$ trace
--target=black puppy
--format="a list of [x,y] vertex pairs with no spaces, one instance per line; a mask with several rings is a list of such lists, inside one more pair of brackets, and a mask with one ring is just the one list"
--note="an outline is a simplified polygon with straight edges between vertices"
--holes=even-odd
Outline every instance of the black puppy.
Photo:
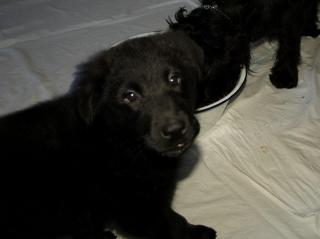
[[156,239],[215,239],[215,231],[207,227],[190,225],[184,218],[171,209],[171,203],[176,183],[176,172],[181,160],[180,156],[192,143],[199,130],[198,122],[192,114],[195,108],[197,82],[202,76],[203,55],[201,49],[183,33],[168,32],[152,36],[128,41],[99,54],[80,66],[76,74],[76,80],[69,93],[61,97],[9,115],[0,119],[0,141],[1,149],[0,172],[0,237],[8,239],[28,238],[39,239],[66,237],[89,239],[114,238],[111,234],[104,234],[104,228],[113,229],[134,237]]
[[206,56],[207,74],[207,79],[206,83],[203,87],[205,94],[201,101],[211,101],[220,98],[223,92],[229,92],[233,85],[239,74],[239,67],[243,65],[248,66],[250,59],[250,43],[260,42],[262,40],[276,40],[280,43],[277,51],[275,63],[271,71],[270,80],[277,88],[291,88],[297,86],[298,80],[298,72],[297,67],[300,60],[300,46],[301,36],[309,35],[315,38],[319,32],[317,28],[317,13],[319,0],[202,0],[200,7],[195,9],[186,15],[186,9],[180,9],[176,14],[176,22],[168,21],[172,30],[180,30],[186,32],[203,49]]

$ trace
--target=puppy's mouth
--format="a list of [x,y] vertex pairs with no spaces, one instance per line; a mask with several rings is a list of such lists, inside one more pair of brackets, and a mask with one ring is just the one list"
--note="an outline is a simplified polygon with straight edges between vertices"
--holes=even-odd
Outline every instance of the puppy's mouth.
[[163,156],[170,157],[175,158],[173,157],[178,157],[184,153],[190,147],[192,143],[188,142],[181,142],[179,143],[178,143],[173,147],[161,153]]

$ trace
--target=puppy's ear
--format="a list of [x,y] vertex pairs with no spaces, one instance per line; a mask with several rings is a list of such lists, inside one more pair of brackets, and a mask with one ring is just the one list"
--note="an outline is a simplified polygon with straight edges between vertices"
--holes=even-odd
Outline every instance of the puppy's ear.
[[106,52],[102,52],[91,58],[88,62],[87,62],[77,66],[77,70],[75,74],[75,79],[71,87],[70,91],[76,98],[76,102],[78,111],[81,118],[88,124],[92,123],[96,112],[103,89],[106,75],[108,74],[108,68],[109,70],[106,54]]

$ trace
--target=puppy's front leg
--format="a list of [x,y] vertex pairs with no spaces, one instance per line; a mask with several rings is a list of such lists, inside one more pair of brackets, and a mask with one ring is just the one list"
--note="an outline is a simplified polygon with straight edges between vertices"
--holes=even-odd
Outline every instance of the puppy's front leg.
[[160,211],[155,211],[153,210],[151,214],[150,211],[145,214],[141,210],[139,215],[135,218],[131,217],[127,217],[126,220],[121,222],[118,226],[117,230],[125,235],[130,238],[153,239],[216,239],[216,232],[212,229],[208,227],[201,225],[192,225],[188,223],[186,219],[182,216],[170,209]]
[[169,229],[173,239],[181,239],[215,239],[216,237],[216,231],[211,228],[201,225],[195,225],[189,224],[185,218],[171,209],[170,209],[167,216],[169,224]]

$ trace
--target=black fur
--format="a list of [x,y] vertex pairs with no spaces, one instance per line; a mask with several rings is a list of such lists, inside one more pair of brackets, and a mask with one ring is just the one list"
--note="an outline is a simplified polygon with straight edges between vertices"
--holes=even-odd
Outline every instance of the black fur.
[[298,65],[300,61],[300,46],[301,36],[310,36],[314,37],[318,36],[319,32],[317,28],[317,12],[318,0],[201,0],[202,6],[193,10],[188,15],[185,9],[180,9],[176,14],[176,22],[169,20],[170,28],[175,31],[184,31],[196,42],[202,47],[206,56],[206,63],[208,71],[206,84],[202,86],[205,92],[204,99],[201,99],[202,103],[220,98],[223,92],[228,92],[233,85],[238,76],[240,66],[244,65],[248,67],[250,59],[250,44],[266,40],[276,40],[280,43],[276,55],[276,60],[271,72],[270,79],[274,86],[278,88],[289,88],[296,87],[298,82]]
[[183,33],[169,32],[155,36],[131,40],[100,53],[78,68],[75,81],[70,92],[61,97],[0,118],[0,141],[1,149],[0,172],[1,177],[0,186],[0,237],[8,239],[28,238],[45,239],[60,237],[70,237],[76,239],[115,238],[111,232],[104,233],[105,228],[119,231],[135,238],[170,239],[215,239],[215,231],[202,225],[192,226],[180,215],[171,209],[171,203],[176,183],[176,175],[182,153],[189,147],[199,130],[198,123],[192,114],[195,108],[197,82],[202,76],[203,55],[201,50]]

